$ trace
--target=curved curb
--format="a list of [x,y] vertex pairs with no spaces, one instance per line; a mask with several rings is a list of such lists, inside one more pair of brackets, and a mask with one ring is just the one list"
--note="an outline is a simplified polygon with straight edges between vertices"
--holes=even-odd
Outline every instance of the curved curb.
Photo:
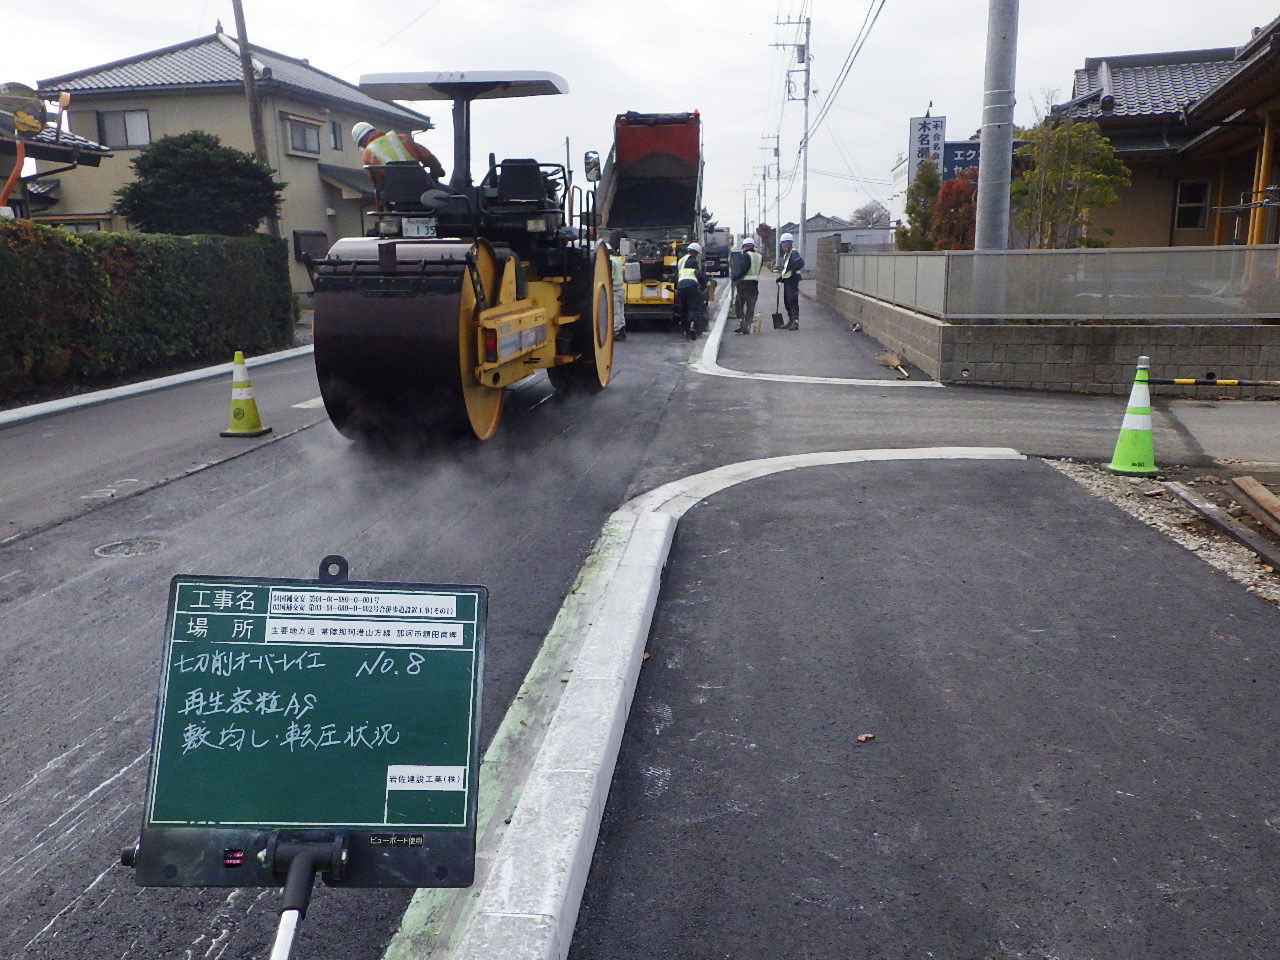
[[915,381],[892,379],[874,379],[842,378],[760,373],[734,370],[720,366],[717,361],[718,353],[727,321],[730,297],[726,296],[718,310],[716,320],[702,348],[700,359],[696,351],[690,362],[691,369],[703,374],[735,379],[790,383],[858,386],[882,388],[886,387],[903,388],[944,388],[945,384],[935,381]]
[[[732,464],[666,484],[627,502],[610,517],[605,529],[615,536],[611,546],[596,545],[594,567],[601,572],[599,602],[562,695],[522,789],[509,825],[497,848],[477,851],[489,874],[482,889],[453,894],[466,899],[470,920],[465,932],[436,928],[417,934],[402,927],[397,937],[403,945],[420,937],[436,939],[432,956],[481,960],[564,960],[568,953],[661,584],[678,518],[700,500],[738,483],[796,468],[847,463],[930,459],[1025,460],[1025,456],[1009,448],[950,447],[891,450],[840,451],[771,458]],[[601,562],[601,550],[615,557]],[[460,937],[456,951],[449,943]]]
[[[31,405],[0,412],[0,427],[45,417],[69,410],[193,382],[231,373],[234,365],[227,363],[146,381]],[[253,367],[290,359],[314,352],[312,344],[247,359],[246,366]]]

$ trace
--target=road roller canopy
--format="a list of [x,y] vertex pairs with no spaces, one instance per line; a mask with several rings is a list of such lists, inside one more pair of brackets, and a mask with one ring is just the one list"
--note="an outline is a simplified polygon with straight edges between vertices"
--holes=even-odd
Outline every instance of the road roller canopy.
[[362,91],[376,98],[413,101],[424,100],[468,100],[510,98],[568,93],[568,84],[562,77],[546,71],[448,71],[444,72],[406,72],[362,75],[359,86]]

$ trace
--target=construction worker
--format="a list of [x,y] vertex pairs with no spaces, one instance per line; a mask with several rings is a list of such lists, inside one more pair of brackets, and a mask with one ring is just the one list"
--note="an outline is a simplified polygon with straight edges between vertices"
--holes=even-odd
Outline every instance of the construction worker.
[[788,322],[783,329],[799,330],[799,286],[801,278],[801,272],[805,265],[801,256],[793,249],[794,237],[789,233],[784,233],[780,239],[781,257],[776,281],[782,284],[784,305],[788,316]]
[[625,321],[625,303],[624,258],[620,252],[620,241],[616,238],[610,246],[610,256],[614,311],[614,340],[626,340]]
[[677,307],[681,314],[685,337],[695,341],[705,330],[702,307],[707,278],[700,265],[699,255],[702,249],[699,243],[693,242],[687,245],[685,254],[678,259],[676,291]]
[[740,321],[735,333],[750,334],[758,295],[758,279],[763,263],[763,257],[755,249],[755,244],[753,238],[747,238],[742,241],[742,255],[739,268],[735,272],[734,281]]
[[445,172],[439,160],[426,148],[412,139],[408,134],[378,129],[368,122],[358,122],[353,127],[351,133],[356,146],[363,150],[363,163],[369,170],[370,177],[377,186],[381,186],[381,172],[375,168],[392,162],[410,162],[417,161],[423,165],[435,180],[441,180]]

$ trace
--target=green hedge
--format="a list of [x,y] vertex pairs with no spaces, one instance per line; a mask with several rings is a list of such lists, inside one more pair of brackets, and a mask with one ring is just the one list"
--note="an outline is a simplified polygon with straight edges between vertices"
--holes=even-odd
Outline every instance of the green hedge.
[[0,399],[25,397],[64,385],[74,388],[212,362],[228,362],[236,349],[252,353],[291,345],[296,311],[289,280],[286,241],[257,234],[245,237],[189,236],[94,233],[79,235],[21,220],[0,220]]

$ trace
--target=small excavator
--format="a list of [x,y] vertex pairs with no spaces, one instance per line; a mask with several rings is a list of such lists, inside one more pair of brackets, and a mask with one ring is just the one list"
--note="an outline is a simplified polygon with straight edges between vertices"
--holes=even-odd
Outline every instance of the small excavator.
[[[492,153],[478,185],[471,174],[470,111],[474,100],[567,93],[565,80],[547,72],[472,71],[365,75],[360,89],[383,100],[452,100],[454,161],[449,184],[439,184],[417,163],[392,163],[378,168],[371,235],[337,240],[324,259],[309,261],[315,289],[314,356],[322,397],[331,422],[345,437],[364,440],[445,442],[467,437],[489,439],[499,427],[505,388],[543,368],[557,392],[596,392],[609,385],[613,364],[613,303],[608,248],[596,239],[594,194],[574,185],[566,165],[523,158],[497,160]],[[585,179],[594,184],[600,177],[599,154],[591,150],[585,157]]]

